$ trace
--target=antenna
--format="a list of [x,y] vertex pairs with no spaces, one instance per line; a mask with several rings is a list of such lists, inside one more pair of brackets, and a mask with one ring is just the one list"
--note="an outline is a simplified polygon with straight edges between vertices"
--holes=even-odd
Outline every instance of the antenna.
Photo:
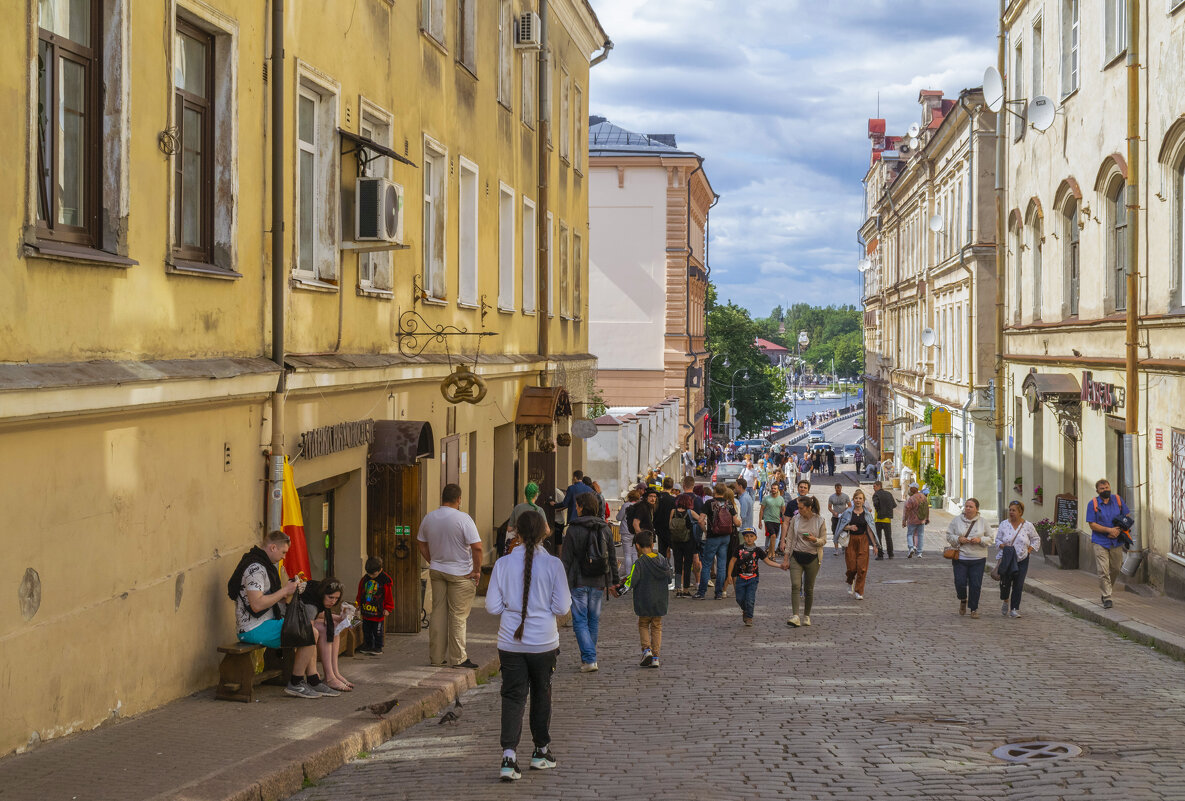
[[1040,132],[1046,131],[1052,124],[1056,115],[1056,108],[1054,102],[1048,97],[1039,94],[1031,100],[1027,108],[1027,116],[1033,127]]
[[921,335],[921,342],[926,348],[934,346],[936,342],[936,334],[932,328],[927,327],[922,330]]
[[1004,98],[1004,91],[1003,82],[1000,73],[993,67],[988,67],[985,71],[983,79],[983,91],[986,105],[993,112],[999,112],[1003,106]]
[[929,218],[928,223],[930,230],[936,233],[941,232],[944,226],[942,215],[936,214]]
[[911,139],[915,139],[919,136],[920,132],[920,127],[916,122],[909,127],[908,131],[908,135]]

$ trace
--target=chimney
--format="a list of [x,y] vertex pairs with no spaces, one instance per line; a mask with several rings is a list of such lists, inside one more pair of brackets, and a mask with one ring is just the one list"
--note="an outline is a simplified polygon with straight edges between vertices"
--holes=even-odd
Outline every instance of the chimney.
[[941,112],[943,97],[943,92],[940,90],[921,90],[918,100],[919,104],[923,106],[922,119],[922,129],[927,128],[933,120],[935,110]]
[[655,142],[675,148],[677,147],[675,134],[647,134],[648,138]]

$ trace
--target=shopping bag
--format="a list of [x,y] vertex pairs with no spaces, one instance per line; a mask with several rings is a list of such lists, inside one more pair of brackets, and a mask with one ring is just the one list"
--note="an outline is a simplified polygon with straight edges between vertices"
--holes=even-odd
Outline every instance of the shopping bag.
[[309,646],[315,643],[313,627],[305,605],[298,597],[293,597],[288,603],[281,630],[281,647],[300,647]]

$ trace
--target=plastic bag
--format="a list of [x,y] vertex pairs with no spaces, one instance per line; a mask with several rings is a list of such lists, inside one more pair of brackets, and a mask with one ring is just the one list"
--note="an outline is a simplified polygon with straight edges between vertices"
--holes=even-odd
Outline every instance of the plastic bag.
[[313,645],[315,641],[313,627],[305,605],[298,598],[294,598],[288,603],[281,630],[281,647],[301,647]]

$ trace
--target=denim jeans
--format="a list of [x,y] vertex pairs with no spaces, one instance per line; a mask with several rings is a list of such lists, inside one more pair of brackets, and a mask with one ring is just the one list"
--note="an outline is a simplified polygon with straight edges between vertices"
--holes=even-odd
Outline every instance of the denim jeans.
[[593,663],[597,661],[596,647],[600,617],[605,589],[593,587],[576,587],[571,590],[572,628],[577,640],[582,664]]
[[906,541],[907,547],[915,550],[917,554],[921,554],[923,546],[925,524],[906,524]]
[[752,619],[754,615],[754,609],[759,578],[757,575],[751,578],[737,578],[735,584],[736,602],[741,609],[744,618]]
[[966,600],[970,610],[974,612],[978,609],[986,562],[986,558],[966,560],[957,558],[953,560],[954,579],[958,600]]
[[523,712],[529,695],[530,701],[529,720],[533,743],[538,749],[550,745],[551,686],[558,650],[541,653],[510,652],[499,649],[502,680],[501,695],[502,699],[500,744],[503,749],[517,749],[521,736]]
[[723,593],[727,567],[727,559],[729,536],[712,536],[703,538],[701,558],[702,564],[698,592],[701,596],[706,594],[713,558],[716,562],[715,595],[719,596]]
[[1000,597],[1002,601],[1010,600],[1010,610],[1018,610],[1023,592],[1023,588],[1029,565],[1030,556],[1018,562],[1018,569],[1016,573],[1001,577],[1000,586]]

